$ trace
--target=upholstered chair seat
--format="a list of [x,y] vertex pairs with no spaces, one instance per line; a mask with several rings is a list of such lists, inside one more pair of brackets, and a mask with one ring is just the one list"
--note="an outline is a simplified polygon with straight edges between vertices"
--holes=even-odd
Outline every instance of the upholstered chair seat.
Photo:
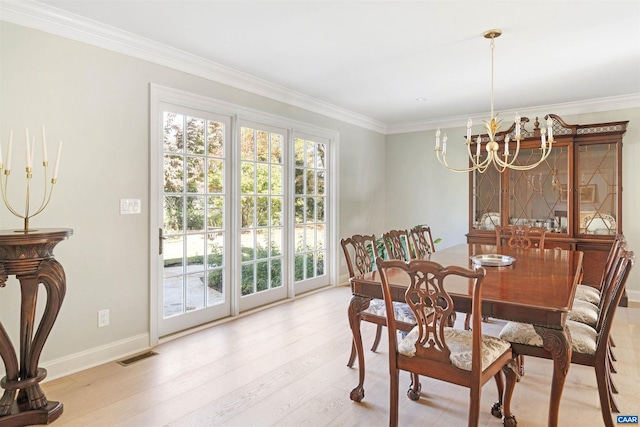
[[569,313],[567,319],[573,321],[583,323],[592,327],[595,327],[598,319],[598,314],[599,310],[598,306],[589,302],[580,300],[574,300],[573,307]]
[[[596,347],[597,331],[592,327],[578,321],[567,320],[567,325],[571,338],[573,351],[582,354],[591,355],[595,355]],[[543,347],[542,338],[535,332],[534,328],[531,324],[527,324],[515,322],[508,322],[503,328],[499,335],[500,338],[506,341],[521,344],[538,347]]]
[[[405,303],[397,302],[393,302],[394,314],[397,321],[407,323],[414,324],[416,323],[414,314],[410,307]],[[384,300],[380,299],[372,299],[368,308],[362,311],[366,313],[382,317],[386,317],[386,312]]]
[[[449,359],[454,366],[467,371],[471,371],[472,349],[472,330],[455,329],[450,327],[444,327],[444,336],[450,351]],[[493,336],[486,335],[482,335],[481,367],[483,371],[502,356],[505,352],[509,351],[511,345],[509,342]],[[418,339],[418,325],[402,340],[398,344],[398,352],[405,356],[414,357],[416,353],[416,342]]]
[[575,300],[586,301],[592,304],[598,305],[600,301],[600,291],[597,289],[595,287],[583,284],[578,284],[576,290],[575,296]]

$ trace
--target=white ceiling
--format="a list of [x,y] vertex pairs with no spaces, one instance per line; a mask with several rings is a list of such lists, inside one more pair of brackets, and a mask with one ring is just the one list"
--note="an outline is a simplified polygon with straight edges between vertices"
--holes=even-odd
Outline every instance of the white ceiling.
[[487,115],[490,109],[490,42],[482,36],[487,29],[500,28],[504,34],[495,41],[495,111],[512,111],[605,98],[640,95],[640,1],[452,1],[243,1],[41,0],[45,4],[166,45],[368,118],[389,127],[456,117]]

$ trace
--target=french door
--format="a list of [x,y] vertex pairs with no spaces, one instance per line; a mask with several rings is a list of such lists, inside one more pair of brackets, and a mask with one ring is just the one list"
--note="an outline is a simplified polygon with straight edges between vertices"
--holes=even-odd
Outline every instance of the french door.
[[240,197],[238,209],[240,234],[239,256],[241,265],[239,273],[240,291],[240,312],[249,309],[285,298],[289,292],[285,284],[288,253],[286,246],[288,234],[285,224],[289,223],[287,210],[284,210],[287,190],[286,180],[287,174],[285,153],[288,131],[254,123],[242,121],[239,125]]
[[231,311],[230,267],[229,250],[231,242],[229,206],[230,202],[229,164],[231,124],[230,118],[209,113],[171,106],[162,111],[162,226],[159,230],[162,279],[159,292],[160,318],[158,333],[162,336],[229,315]]
[[193,100],[186,94],[169,91],[165,94],[152,91],[151,156],[151,260],[152,340],[280,300],[329,284],[329,254],[335,252],[328,249],[330,195],[328,180],[331,139],[297,131],[285,120],[237,107],[201,99]]
[[326,217],[327,195],[326,187],[327,173],[327,154],[328,140],[313,136],[297,133],[294,138],[293,148],[294,156],[293,162],[294,166],[294,220],[294,281],[296,294],[302,293],[328,284],[327,274],[325,270],[327,257],[327,226]]

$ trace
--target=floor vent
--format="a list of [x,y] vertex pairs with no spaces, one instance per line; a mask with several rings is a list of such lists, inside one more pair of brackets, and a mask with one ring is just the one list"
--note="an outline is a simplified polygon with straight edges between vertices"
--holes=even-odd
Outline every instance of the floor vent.
[[153,356],[158,355],[159,354],[153,351],[149,351],[117,362],[119,364],[126,367],[141,360],[143,360]]

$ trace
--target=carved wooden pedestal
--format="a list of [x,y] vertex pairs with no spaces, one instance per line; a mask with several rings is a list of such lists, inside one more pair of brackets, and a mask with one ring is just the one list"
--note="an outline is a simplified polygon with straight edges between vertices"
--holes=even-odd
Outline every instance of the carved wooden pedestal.
[[[53,258],[53,248],[61,241],[66,239],[74,232],[70,229],[42,229],[27,232],[8,230],[0,231],[0,287],[4,287],[9,276],[14,274],[20,283],[21,295],[19,361],[14,347],[2,323],[0,321],[0,355],[4,363],[6,375],[0,382],[0,386],[4,391],[0,403],[0,427],[41,424],[47,424],[57,419],[63,413],[63,405],[59,402],[48,401],[38,383],[46,377],[46,370],[38,367],[39,359],[45,342],[52,328],[60,309],[66,291],[66,281],[63,267]],[[45,310],[35,331],[34,324],[39,283],[43,285],[46,291],[47,298]]]

